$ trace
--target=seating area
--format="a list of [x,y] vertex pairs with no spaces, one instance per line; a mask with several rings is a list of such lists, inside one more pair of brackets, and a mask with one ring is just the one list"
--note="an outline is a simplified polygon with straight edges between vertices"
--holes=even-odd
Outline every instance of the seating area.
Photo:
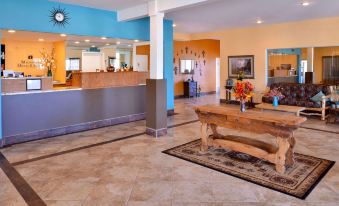
[[[314,115],[321,116],[322,121],[326,119],[326,113],[328,113],[330,106],[330,102],[325,99],[325,98],[318,102],[312,101],[311,98],[321,92],[326,96],[330,94],[329,85],[306,84],[290,83],[275,83],[270,86],[270,89],[275,89],[275,88],[279,89],[284,97],[283,99],[279,100],[279,104],[284,105],[296,106],[301,107],[305,107],[306,109],[300,113],[306,115]],[[262,101],[265,103],[273,103],[273,97],[263,96]]]
[[0,206],[335,206],[339,205],[339,101],[339,0],[333,0],[94,0],[0,0],[0,186]]

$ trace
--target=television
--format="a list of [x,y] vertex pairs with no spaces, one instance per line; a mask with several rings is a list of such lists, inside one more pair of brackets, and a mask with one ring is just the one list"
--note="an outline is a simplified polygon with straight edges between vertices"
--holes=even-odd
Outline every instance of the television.
[[183,74],[194,74],[195,62],[195,60],[180,60],[180,73]]

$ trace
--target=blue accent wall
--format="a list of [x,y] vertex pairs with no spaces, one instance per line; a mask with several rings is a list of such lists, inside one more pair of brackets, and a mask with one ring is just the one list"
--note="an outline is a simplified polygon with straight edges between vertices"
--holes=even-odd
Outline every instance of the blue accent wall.
[[[24,30],[40,32],[63,33],[76,35],[95,36],[104,36],[114,38],[120,38],[146,40],[149,40],[150,32],[150,25],[149,18],[145,18],[126,22],[117,22],[117,13],[115,12],[96,9],[67,4],[63,4],[46,0],[0,0],[0,6],[1,10],[0,17],[0,29],[9,29]],[[70,18],[69,23],[65,27],[53,26],[53,24],[50,20],[50,11],[54,8],[59,8],[59,6],[67,12]]]
[[174,109],[174,85],[173,66],[174,68],[173,61],[173,22],[169,20],[165,20],[164,23],[164,72],[164,76],[167,80],[167,110]]

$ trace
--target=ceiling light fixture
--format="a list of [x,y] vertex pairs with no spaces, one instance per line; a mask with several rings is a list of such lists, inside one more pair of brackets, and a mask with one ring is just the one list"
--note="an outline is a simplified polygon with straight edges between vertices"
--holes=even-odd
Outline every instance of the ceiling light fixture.
[[262,24],[263,23],[262,20],[257,20],[256,23],[258,24]]
[[103,40],[104,40],[108,39],[105,37],[100,38]]
[[90,40],[88,39],[86,39],[85,42],[90,42]]
[[174,24],[171,26],[175,27],[178,25]]
[[128,45],[128,47],[131,47],[133,45]]
[[37,40],[41,42],[45,40],[41,38],[39,38],[39,39]]
[[66,37],[68,35],[64,34],[60,34],[61,37]]
[[13,30],[8,30],[9,33],[15,33],[17,31]]
[[138,40],[134,40],[135,43],[136,41],[136,43],[140,41]]
[[115,43],[118,45],[121,43],[119,41]]
[[77,41],[73,43],[78,44],[81,42]]
[[109,42],[108,44],[107,42],[106,46],[110,46]]
[[301,3],[302,6],[306,6],[305,7],[310,5],[310,3],[306,1],[305,1]]
[[93,45],[90,47],[94,48],[97,46]]

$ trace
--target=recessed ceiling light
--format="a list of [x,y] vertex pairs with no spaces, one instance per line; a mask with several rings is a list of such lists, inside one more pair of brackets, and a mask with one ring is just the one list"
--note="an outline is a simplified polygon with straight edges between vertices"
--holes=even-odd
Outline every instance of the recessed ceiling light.
[[174,24],[171,26],[175,27],[178,25]]
[[304,6],[309,6],[311,4],[309,2],[305,1],[304,2],[303,1],[301,5]]
[[133,45],[128,45],[128,47],[131,47]]
[[103,40],[104,40],[108,39],[105,37],[100,38]]
[[88,39],[86,39],[85,42],[90,42],[90,40]]
[[90,47],[94,48],[97,46],[93,45]]
[[118,45],[121,43],[119,41],[115,43]]
[[8,30],[9,33],[15,33],[17,31],[13,30]]
[[257,20],[256,23],[258,24],[262,24],[263,23],[262,20]]
[[136,41],[136,43],[140,41],[138,40],[134,40],[135,43]]
[[73,43],[78,44],[81,42],[77,41]]
[[45,40],[41,38],[39,38],[39,39],[37,40],[41,42]]
[[64,34],[60,34],[61,37],[66,37],[68,35]]
[[111,44],[107,43],[106,46],[109,46]]

